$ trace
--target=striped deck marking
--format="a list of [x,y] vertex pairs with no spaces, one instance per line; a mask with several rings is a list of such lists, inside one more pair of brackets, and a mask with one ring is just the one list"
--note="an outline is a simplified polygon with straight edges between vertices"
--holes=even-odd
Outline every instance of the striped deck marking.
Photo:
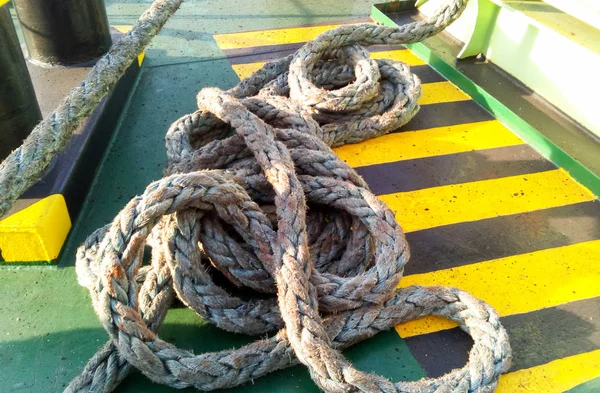
[[[274,51],[273,48],[266,48],[262,51],[253,51],[248,54],[242,54],[234,56],[228,56],[230,62],[234,70],[238,76],[248,76],[252,73],[245,70],[257,70],[265,63],[294,53],[298,48],[285,49]],[[409,57],[411,52],[406,52],[407,61],[411,61],[411,72],[417,76],[423,83],[443,82],[447,80],[444,77],[428,65],[424,64],[419,65],[419,59],[415,57],[413,61]]]
[[411,72],[417,76],[421,81],[424,85],[426,83],[441,82],[446,80],[444,77],[428,65],[422,65],[420,66],[411,66]]
[[[600,262],[600,239],[561,247],[549,249],[427,273],[405,276],[400,283],[401,288],[415,284],[424,285],[440,285],[457,287],[490,304],[503,316],[529,312],[578,300],[600,296]],[[451,328],[457,326],[455,322],[435,317],[426,317],[395,327],[399,334],[404,338]]]
[[406,237],[411,251],[411,258],[405,269],[405,275],[419,274],[433,271],[453,268],[470,264],[548,249],[561,247],[583,242],[600,239],[600,201],[590,201],[528,212],[439,227],[408,233]]
[[[422,105],[437,103],[459,101],[470,100],[470,97],[468,96],[450,82],[442,81],[441,82],[427,83],[422,84],[422,95],[419,102]],[[232,67],[240,79],[245,79],[261,68],[266,63],[262,62],[262,63],[237,64],[232,65]]]
[[[513,357],[510,372],[536,367],[555,360],[594,351],[600,349],[600,319],[596,317],[600,314],[600,297],[572,302],[523,314],[502,317],[501,321],[508,334],[513,352]],[[469,351],[472,346],[472,340],[469,335],[458,328],[408,338],[404,341],[429,377],[437,377],[462,366],[468,361]],[[451,352],[455,356],[444,356],[447,351]]]
[[493,116],[472,100],[462,101],[439,103],[422,106],[416,116],[398,130],[393,132],[402,132],[449,126],[460,124],[479,122],[490,120],[495,120]]
[[441,82],[422,84],[422,95],[418,102],[422,105],[434,104],[446,102],[463,101],[470,100],[470,97],[468,96],[457,87],[451,83],[446,81],[447,82]]
[[404,63],[410,66],[425,65],[426,63],[419,58],[410,51],[406,49],[402,49],[398,50],[387,50],[377,51],[371,52],[371,59],[385,59],[399,61]]
[[596,350],[591,352],[556,360],[546,364],[528,369],[521,370],[504,375],[500,378],[497,393],[562,393],[577,386],[600,376],[600,350]]
[[348,144],[334,149],[335,153],[351,167],[359,167],[378,164],[456,153],[522,144],[522,141],[497,121],[492,120],[480,122],[454,125],[414,131],[398,132],[367,140],[357,144]]
[[395,212],[397,221],[408,232],[468,221],[473,221],[503,215],[507,215],[587,201],[596,200],[592,193],[571,179],[565,171],[559,169],[544,172],[459,184],[454,184],[426,189],[377,196]]
[[271,45],[260,47],[246,47],[234,49],[223,49],[224,54],[227,56],[231,64],[236,64],[260,62],[265,62],[280,59],[294,53],[304,45],[304,43],[294,43],[292,44],[287,44]]
[[310,26],[278,29],[251,31],[238,33],[218,34],[213,36],[219,47],[223,50],[235,49],[253,47],[269,46],[281,44],[303,43],[312,40],[321,34],[329,30],[340,26],[340,24],[329,24],[331,25]]
[[244,79],[250,76],[255,72],[259,70],[266,62],[257,62],[255,63],[232,64],[233,69],[240,79]]
[[446,185],[534,173],[556,169],[555,165],[545,159],[526,144],[517,145],[421,158],[359,167],[355,170],[367,181],[372,192],[376,195],[410,191]]
[[[233,49],[225,49],[223,50],[233,65],[238,64],[245,64],[265,62],[277,60],[294,53],[306,43],[302,43],[286,44],[285,43],[260,47],[248,47]],[[388,46],[377,45],[368,47],[372,59],[384,59],[389,58],[401,61],[415,68],[417,72],[426,68],[429,72],[437,74],[438,81],[447,81],[444,77],[402,45],[396,45]]]
[[[392,59],[403,62],[411,66],[424,65],[424,62],[409,51],[404,49],[405,50],[396,50],[376,52],[371,53],[371,58],[378,59]],[[238,63],[240,62],[232,63],[232,67],[240,79],[244,79],[250,76],[264,65],[269,59],[265,59],[265,61]],[[449,82],[445,81],[436,81],[439,83],[448,84],[452,86],[461,93],[461,99],[470,99],[470,97],[465,94]],[[280,58],[280,55],[275,58]]]
[[[421,111],[396,133],[335,149],[336,153],[363,176],[375,193],[395,211],[399,222],[407,232],[412,256],[401,285],[454,285],[488,302],[500,312],[515,351],[512,372],[501,378],[499,392],[562,392],[598,376],[598,362],[582,364],[600,347],[597,328],[590,330],[585,318],[599,314],[600,292],[594,284],[600,279],[600,230],[600,204],[591,193],[534,151],[503,126],[489,113],[406,49],[371,47],[371,58],[394,58],[409,64],[422,81]],[[438,375],[464,363],[471,344],[470,338],[453,323],[437,318],[424,318],[398,327],[397,331],[429,376]],[[318,26],[218,36],[217,41],[242,80],[267,62],[292,53],[328,27]],[[561,382],[559,370],[575,367],[576,371],[566,371]]]

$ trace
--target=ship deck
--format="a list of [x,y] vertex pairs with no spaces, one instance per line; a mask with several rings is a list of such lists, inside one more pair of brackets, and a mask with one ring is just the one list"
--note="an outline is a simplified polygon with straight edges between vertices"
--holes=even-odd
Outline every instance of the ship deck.
[[[393,134],[336,149],[336,153],[363,176],[375,194],[390,206],[407,235],[412,256],[400,285],[447,285],[461,288],[486,301],[498,310],[511,339],[514,359],[509,373],[501,377],[498,393],[588,393],[600,391],[600,205],[598,197],[510,130],[501,121],[414,53],[403,47],[374,47],[372,57],[397,59],[408,63],[424,84],[420,111],[412,121]],[[187,1],[147,50],[143,67],[81,211],[56,266],[0,266],[0,392],[60,392],[108,338],[93,311],[87,290],[77,284],[74,266],[74,250],[93,230],[109,222],[132,196],[140,194],[149,182],[159,179],[166,161],[163,137],[169,125],[181,115],[195,111],[195,95],[202,87],[217,86],[226,90],[270,60],[292,53],[303,43],[336,24],[370,22],[370,1],[341,2],[328,0],[260,1]],[[360,368],[397,380],[415,380],[425,376],[437,377],[466,363],[471,338],[452,323],[438,318],[423,318],[382,334],[343,352]],[[171,309],[158,335],[166,340],[198,353],[240,346],[255,339],[218,330],[184,307]],[[318,392],[304,367],[299,366],[267,376],[231,392]],[[141,0],[105,0],[111,25],[131,25],[149,4]],[[177,390],[154,384],[140,374],[133,374],[116,391],[121,392],[169,392]]]

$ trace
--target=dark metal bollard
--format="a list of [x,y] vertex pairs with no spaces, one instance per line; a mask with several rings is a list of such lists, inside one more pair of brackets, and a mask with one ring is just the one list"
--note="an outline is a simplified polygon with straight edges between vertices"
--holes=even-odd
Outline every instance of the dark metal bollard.
[[4,159],[11,151],[18,147],[42,118],[30,75],[25,61],[14,25],[7,4],[0,0],[0,160]]
[[111,45],[111,39],[105,6],[103,0],[13,0],[23,32],[30,58],[37,62],[55,65],[72,65],[88,63],[106,53]]

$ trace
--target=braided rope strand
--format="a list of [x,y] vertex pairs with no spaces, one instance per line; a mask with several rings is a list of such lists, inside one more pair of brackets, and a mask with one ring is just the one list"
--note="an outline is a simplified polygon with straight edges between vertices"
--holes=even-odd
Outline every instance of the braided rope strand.
[[102,98],[111,91],[130,65],[145,48],[170,17],[179,7],[183,0],[156,0],[142,15],[129,32],[113,45],[107,54],[100,58],[79,86],[75,87],[59,104],[57,108],[36,126],[20,147],[14,150],[0,165],[0,217],[7,213],[17,199],[30,187],[38,181],[54,156],[65,148],[73,133],[79,126],[98,106]]
[[[202,391],[234,387],[274,371],[297,364],[305,364],[316,384],[325,392],[470,393],[492,393],[496,388],[499,376],[510,368],[511,348],[498,314],[488,305],[455,288],[415,286],[397,289],[411,252],[393,212],[370,192],[364,180],[332,151],[330,147],[357,142],[391,132],[409,121],[419,110],[420,82],[404,63],[388,60],[371,61],[365,46],[376,44],[401,44],[419,41],[442,30],[463,12],[467,0],[455,0],[442,6],[432,18],[395,28],[367,25],[343,26],[324,33],[288,57],[265,64],[260,70],[227,92],[212,87],[198,93],[198,111],[178,119],[169,129],[165,138],[168,162],[164,178],[150,184],[142,195],[132,199],[110,224],[92,234],[77,252],[78,281],[89,289],[94,308],[110,338],[65,392],[110,392],[135,368],[152,380],[176,388],[194,387]],[[474,339],[467,364],[439,378],[395,383],[380,376],[358,370],[338,351],[399,324],[427,315],[436,315],[453,320]],[[175,295],[206,320],[228,331],[253,335],[276,334],[240,348],[197,355],[161,340],[156,333]],[[241,298],[217,284],[211,271],[224,275],[232,285],[263,293],[260,297]],[[144,245],[152,246],[152,265],[142,267]]]

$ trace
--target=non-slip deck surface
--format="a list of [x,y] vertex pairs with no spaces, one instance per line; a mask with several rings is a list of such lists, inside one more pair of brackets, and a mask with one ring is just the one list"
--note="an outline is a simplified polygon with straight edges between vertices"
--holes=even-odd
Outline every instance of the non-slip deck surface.
[[[413,256],[400,285],[447,285],[459,287],[492,304],[499,312],[511,338],[515,358],[510,373],[502,378],[499,392],[563,392],[600,375],[600,262],[600,205],[594,195],[523,142],[465,94],[403,47],[372,47],[372,58],[392,58],[409,64],[422,81],[421,109],[414,119],[395,133],[363,142],[334,149],[336,153],[363,176],[375,194],[388,204],[407,233]],[[437,318],[425,318],[395,328],[427,376],[435,377],[466,363],[471,339],[452,322]],[[232,68],[240,78],[245,78],[269,60],[291,53],[303,43],[335,24],[239,33],[214,36],[230,60]]]
[[[500,312],[513,344],[515,358],[512,372],[501,379],[500,393],[596,393],[600,391],[600,295],[597,283],[600,276],[600,203],[586,190],[512,134],[486,112],[411,53],[403,49],[377,47],[373,56],[400,59],[410,64],[423,83],[422,109],[413,121],[394,134],[336,150],[397,213],[399,222],[406,228],[412,256],[401,285],[413,283],[456,285],[492,303]],[[0,392],[36,393],[61,391],[107,338],[91,307],[88,291],[77,285],[73,265],[74,250],[92,230],[110,221],[132,196],[141,193],[148,183],[159,178],[166,160],[163,140],[167,127],[176,118],[195,109],[195,93],[205,85],[227,89],[260,64],[292,52],[332,20],[369,14],[370,0],[234,0],[228,1],[187,1],[150,48],[140,79],[87,199],[58,267],[0,268]],[[425,319],[393,329],[344,352],[359,368],[395,379],[414,380],[427,375],[435,376],[463,363],[470,343],[466,335],[447,322],[437,319]],[[162,338],[197,353],[241,346],[255,339],[226,333],[207,324],[186,308],[171,309],[159,333]],[[319,392],[301,366],[255,380],[254,384],[225,391],[245,393]],[[146,0],[106,0],[111,24],[131,24],[147,6]],[[138,373],[129,377],[116,392],[181,392],[152,383]],[[317,30],[311,27],[224,35],[219,33],[282,27],[310,23],[322,23]]]

